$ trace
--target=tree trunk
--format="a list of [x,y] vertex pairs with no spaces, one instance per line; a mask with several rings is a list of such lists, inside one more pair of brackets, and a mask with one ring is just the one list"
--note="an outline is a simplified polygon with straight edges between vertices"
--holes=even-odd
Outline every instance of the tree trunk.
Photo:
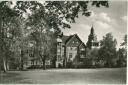
[[46,57],[47,56],[44,56],[43,61],[43,70],[46,70],[46,65],[45,63],[46,59],[45,61]]
[[0,49],[0,53],[1,51],[0,55],[1,53],[3,58],[1,58],[3,61],[3,69],[5,73],[7,71],[6,64],[6,60],[4,54],[3,48],[5,48],[2,46],[6,45],[4,43],[4,35],[3,22],[2,17],[0,17],[0,42],[1,40]]
[[3,56],[3,69],[5,73],[7,71],[6,60]]
[[6,59],[6,68],[9,72],[9,63]]
[[23,70],[24,66],[23,65],[23,51],[21,49],[21,61],[20,70]]
[[46,70],[46,63],[45,65],[46,60],[46,56],[44,55],[43,57],[40,53],[41,60],[42,58],[43,66],[43,70]]

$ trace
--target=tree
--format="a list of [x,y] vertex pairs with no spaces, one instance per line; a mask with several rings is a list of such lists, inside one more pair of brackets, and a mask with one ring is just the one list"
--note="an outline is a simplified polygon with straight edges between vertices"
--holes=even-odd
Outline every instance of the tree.
[[[1,14],[0,19],[0,35],[1,33],[0,38],[1,44],[0,48],[1,46],[0,53],[1,51],[1,56],[3,64],[4,69],[5,73],[7,69],[8,60],[9,61],[13,62],[13,58],[15,60],[16,57],[14,57],[16,53],[16,52],[20,51],[19,50],[18,51],[19,47],[23,47],[24,48],[26,47],[20,46],[22,45],[24,45],[23,42],[22,38],[23,40],[24,33],[23,35],[23,30],[26,31],[23,29],[22,28],[24,27],[22,27],[24,23],[23,22],[23,18],[21,13],[20,15],[20,12],[11,7],[12,3],[11,1],[3,1],[1,2],[0,3],[0,16]],[[21,44],[20,43],[21,43],[21,40],[22,41],[22,44]],[[19,46],[17,48],[15,47],[18,46]]]
[[32,12],[33,15],[34,13],[35,18],[34,16],[32,20],[33,22],[34,23],[30,23],[34,25],[38,24],[39,21],[43,19],[44,23],[48,25],[51,29],[53,27],[54,29],[59,30],[61,30],[57,28],[63,27],[63,28],[67,27],[70,28],[69,22],[70,23],[75,22],[75,18],[78,18],[78,13],[81,12],[82,12],[82,15],[86,16],[90,16],[91,13],[88,8],[88,4],[91,3],[93,7],[94,6],[98,7],[103,6],[108,7],[109,5],[108,6],[108,1],[46,1],[45,3],[41,4],[40,2],[36,1],[17,1],[17,7],[16,5],[15,9],[23,10],[19,12],[24,12],[26,13],[28,9]]
[[0,57],[3,63],[4,72],[6,72],[7,68],[7,61],[9,57],[8,55],[11,55],[9,54],[10,52],[10,47],[12,43],[11,44],[13,36],[17,36],[18,31],[17,33],[16,31],[18,30],[13,30],[13,32],[10,30],[14,29],[14,26],[17,27],[16,21],[15,17],[16,18],[17,15],[18,17],[17,11],[14,10],[10,8],[10,4],[13,4],[9,1],[10,2],[5,1],[1,1],[3,2],[0,2],[0,44],[1,42],[0,47],[0,52],[1,56]]
[[121,67],[126,66],[127,62],[127,56],[125,54],[126,52],[124,48],[119,48],[118,53],[117,51],[118,58],[117,63],[117,67]]
[[119,48],[118,52],[118,56],[119,58],[117,62],[117,63],[119,67],[124,66],[126,66],[127,60],[127,35],[125,35],[124,38],[123,42],[121,43],[121,47],[123,48]]
[[107,33],[106,36],[103,37],[103,40],[101,40],[100,45],[101,46],[99,52],[99,58],[100,60],[104,60],[105,63],[106,61],[106,66],[109,67],[111,67],[113,62],[112,63],[113,59],[117,58],[116,57],[116,46],[117,44],[116,39],[114,39],[111,33]]
[[86,53],[86,57],[85,64],[89,66],[87,67],[95,67],[98,60],[99,53],[99,49],[96,48],[92,49],[87,48],[86,51],[87,49]]
[[[49,57],[50,53],[53,53],[50,51],[52,46],[51,42],[53,42],[50,36],[52,33],[48,32],[45,32],[45,33],[41,31],[37,31],[36,29],[36,31],[31,33],[31,40],[33,40],[37,43],[35,43],[35,48],[37,51],[36,50],[37,57],[38,57],[42,60],[43,64],[44,71],[46,68],[46,64],[45,66],[46,61]],[[48,34],[49,33],[51,34]]]

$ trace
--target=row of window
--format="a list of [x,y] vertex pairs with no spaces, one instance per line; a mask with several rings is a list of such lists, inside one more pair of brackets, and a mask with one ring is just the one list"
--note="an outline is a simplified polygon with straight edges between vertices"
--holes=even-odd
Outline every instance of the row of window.
[[[73,56],[73,54],[71,53],[69,53],[69,58],[72,58]],[[80,57],[83,58],[84,56],[84,54],[81,54]]]
[[[73,54],[74,53],[69,53],[68,61],[72,60]],[[64,54],[62,58],[59,54],[58,56],[58,61],[62,61],[64,57]],[[84,56],[86,55],[82,54],[80,55],[80,59],[82,59],[86,57]]]
[[70,47],[70,50],[77,50],[77,47]]
[[93,43],[93,46],[99,46],[99,43]]
[[[71,42],[74,44],[74,43],[78,44],[80,42],[76,41]],[[61,45],[61,42],[56,43],[59,45]]]
[[[71,47],[68,49],[72,50],[76,50],[77,52],[77,48],[75,47]],[[82,48],[79,50],[83,51],[86,49]],[[57,49],[57,52],[60,52],[60,49]],[[62,49],[62,53],[64,50],[65,49]]]
[[[77,47],[70,47],[70,50],[77,50]],[[79,50],[83,51],[86,49],[82,48]]]
[[75,42],[74,40],[72,43],[80,43],[77,41]]
[[69,53],[69,58],[72,58],[72,53]]

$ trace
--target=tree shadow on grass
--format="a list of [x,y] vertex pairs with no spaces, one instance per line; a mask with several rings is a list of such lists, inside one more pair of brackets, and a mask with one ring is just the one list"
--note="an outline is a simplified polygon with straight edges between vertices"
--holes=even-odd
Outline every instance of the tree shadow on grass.
[[0,84],[5,84],[16,83],[20,83],[18,82],[25,79],[25,77],[24,77],[18,72],[12,71],[14,72],[10,71],[12,72],[2,73],[1,71],[0,76]]

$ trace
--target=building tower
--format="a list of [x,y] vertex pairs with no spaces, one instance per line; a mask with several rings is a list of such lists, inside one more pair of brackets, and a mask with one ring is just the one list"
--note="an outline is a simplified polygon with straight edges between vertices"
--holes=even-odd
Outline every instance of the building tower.
[[99,46],[99,42],[97,40],[97,36],[95,34],[93,26],[92,25],[90,32],[89,37],[88,35],[87,47],[91,49],[92,48],[98,47]]

